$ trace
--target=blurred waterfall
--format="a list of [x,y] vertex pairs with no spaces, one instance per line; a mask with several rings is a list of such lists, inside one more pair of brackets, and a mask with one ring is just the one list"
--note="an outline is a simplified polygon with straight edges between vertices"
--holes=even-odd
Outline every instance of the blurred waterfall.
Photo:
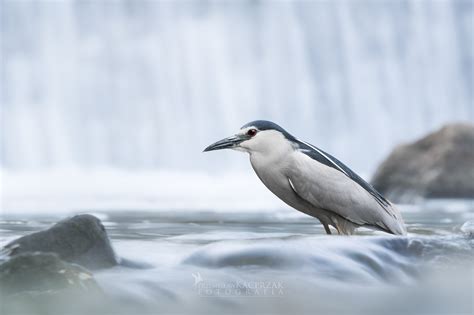
[[209,143],[231,134],[247,121],[264,118],[276,121],[292,133],[329,151],[358,171],[369,172],[398,142],[411,140],[451,120],[474,120],[473,91],[473,3],[469,1],[179,1],[23,1],[1,0],[1,14],[1,167],[9,169],[40,169],[50,167],[98,167],[180,169],[199,169],[216,165],[218,169],[240,169],[244,157],[225,153],[203,156],[202,149]]

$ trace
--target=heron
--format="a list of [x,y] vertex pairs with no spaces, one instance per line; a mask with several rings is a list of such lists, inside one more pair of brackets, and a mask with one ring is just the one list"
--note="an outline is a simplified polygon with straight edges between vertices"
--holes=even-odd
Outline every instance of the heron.
[[396,235],[406,235],[406,231],[402,217],[398,209],[367,182],[339,160],[330,154],[307,142],[300,140],[275,123],[264,120],[256,120],[243,125],[236,134],[216,142],[205,148],[203,152],[225,149],[232,149],[248,153],[252,167],[259,178],[270,191],[291,207],[306,214],[316,218],[321,222],[327,234],[332,234],[330,227],[334,228],[338,234],[351,235],[358,227],[366,227]]

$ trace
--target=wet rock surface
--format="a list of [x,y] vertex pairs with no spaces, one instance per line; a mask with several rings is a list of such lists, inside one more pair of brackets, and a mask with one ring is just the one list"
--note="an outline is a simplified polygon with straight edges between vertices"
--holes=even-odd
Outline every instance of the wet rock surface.
[[447,125],[415,142],[396,147],[386,160],[379,166],[372,180],[373,186],[379,191],[393,201],[398,202],[408,202],[425,198],[474,198],[474,125],[461,123]]
[[61,260],[78,264],[89,269],[100,269],[115,266],[118,262],[105,229],[99,219],[91,215],[86,214],[82,214],[60,221],[50,228],[45,230],[26,235],[11,242],[4,247],[10,257],[24,253],[33,252],[54,253],[58,255]]
[[51,253],[43,253],[37,252],[17,255],[0,265],[0,291],[2,295],[10,295],[24,292],[37,293],[51,293],[63,290],[70,290],[86,292],[89,291],[101,292],[91,273],[78,265],[68,263],[61,260],[58,255]]
[[85,305],[95,304],[103,300],[106,296],[89,271],[79,265],[68,263],[60,259],[57,254],[51,253],[30,252],[16,255],[0,265],[0,295],[2,302],[1,310],[8,314],[49,314],[53,311],[58,314],[73,313],[83,314]]

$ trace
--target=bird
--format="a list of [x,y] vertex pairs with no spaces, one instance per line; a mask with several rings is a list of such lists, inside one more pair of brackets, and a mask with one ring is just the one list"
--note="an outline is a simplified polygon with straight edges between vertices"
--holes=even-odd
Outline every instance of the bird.
[[271,192],[292,208],[318,219],[323,226],[326,234],[332,234],[330,227],[334,228],[339,235],[352,235],[358,227],[366,227],[396,235],[406,235],[406,230],[403,219],[398,209],[372,186],[334,156],[307,142],[300,140],[275,123],[267,120],[256,120],[243,125],[236,134],[216,142],[205,148],[203,152],[227,149],[248,152],[251,165],[258,177]]

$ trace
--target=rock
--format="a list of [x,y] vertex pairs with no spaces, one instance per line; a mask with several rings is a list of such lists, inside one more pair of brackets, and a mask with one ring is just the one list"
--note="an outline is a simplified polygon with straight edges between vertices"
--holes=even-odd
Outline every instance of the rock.
[[6,296],[25,292],[32,293],[51,293],[66,290],[71,290],[81,292],[88,291],[101,292],[91,273],[82,267],[62,261],[59,256],[53,253],[37,253],[26,253],[17,255],[0,265],[0,292],[2,296]]
[[117,265],[117,260],[104,227],[101,223],[99,219],[91,215],[84,214],[72,217],[61,221],[57,223],[49,229],[24,236],[11,242],[3,248],[11,256],[29,252],[46,252],[55,253],[64,261],[75,263],[90,269],[97,269],[109,267]]
[[380,192],[392,200],[398,202],[408,202],[423,198],[474,198],[474,125],[461,123],[447,125],[441,129],[413,143],[398,146],[378,168],[372,180],[373,186]]
[[[16,255],[0,265],[0,288],[1,312],[7,314],[83,314],[90,313],[92,308],[100,306],[108,298],[96,282],[91,273],[82,267],[65,262],[53,253],[43,253],[37,252]],[[104,313],[97,310],[97,314]]]

